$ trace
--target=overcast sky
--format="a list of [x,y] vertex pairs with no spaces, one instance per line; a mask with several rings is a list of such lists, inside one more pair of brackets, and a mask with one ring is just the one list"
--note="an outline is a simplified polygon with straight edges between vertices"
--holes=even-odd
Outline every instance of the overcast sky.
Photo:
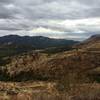
[[10,34],[24,35],[37,36],[35,35],[40,36],[38,35],[46,36],[54,38],[62,38],[78,40],[83,40],[87,38],[92,35],[96,34],[100,34],[100,0],[0,0],[0,36],[2,36]]

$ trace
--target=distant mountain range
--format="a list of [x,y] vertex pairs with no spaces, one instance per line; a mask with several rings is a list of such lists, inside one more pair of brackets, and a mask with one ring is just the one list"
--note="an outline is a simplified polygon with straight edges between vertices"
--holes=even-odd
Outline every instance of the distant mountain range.
[[45,49],[53,47],[51,48],[54,48],[56,47],[57,48],[71,46],[79,42],[77,41],[72,40],[60,39],[56,39],[40,36],[31,36],[33,37],[29,36],[24,36],[12,35],[8,35],[6,36],[0,37],[0,57],[2,57],[14,55],[25,52],[33,50]]
[[3,45],[29,45],[30,47],[30,45],[36,49],[39,49],[51,47],[61,46],[68,45],[72,45],[78,42],[75,42],[77,41],[62,39],[56,39],[40,36],[34,36],[32,37],[28,36],[24,36],[12,35],[8,35],[6,36],[0,37],[0,44]]

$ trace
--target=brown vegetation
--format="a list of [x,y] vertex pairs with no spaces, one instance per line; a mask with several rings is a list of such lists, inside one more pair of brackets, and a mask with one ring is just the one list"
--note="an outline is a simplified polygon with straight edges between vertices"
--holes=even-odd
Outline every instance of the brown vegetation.
[[[86,41],[78,46],[74,50],[70,51],[63,52],[51,55],[45,54],[46,53],[41,53],[33,52],[15,56],[9,58],[11,62],[5,66],[0,67],[0,79],[4,81],[14,81],[10,83],[0,83],[0,100],[50,100],[99,100],[100,98],[100,85],[96,82],[100,82],[100,77],[99,79],[100,73],[100,39],[95,39],[93,36],[92,39]],[[17,83],[15,83],[19,81],[21,82]],[[34,84],[33,80],[34,81],[36,82]],[[37,82],[40,81],[42,82]],[[4,98],[6,99],[1,99]]]

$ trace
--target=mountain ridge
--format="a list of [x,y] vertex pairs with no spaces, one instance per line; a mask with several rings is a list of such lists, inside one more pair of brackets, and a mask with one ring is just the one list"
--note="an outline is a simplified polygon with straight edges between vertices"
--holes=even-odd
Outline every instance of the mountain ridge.
[[95,34],[97,35],[94,35],[87,39],[73,46],[75,48],[86,49],[90,50],[91,48],[91,50],[96,49],[100,50],[100,34]]
[[[51,46],[49,45],[53,46],[53,43],[54,45],[55,47],[56,43],[57,43],[64,45],[64,44],[68,45],[69,44],[69,45],[75,43],[73,42],[78,42],[78,41],[63,39],[58,39],[50,38],[42,36],[26,36],[12,35],[7,35],[5,36],[0,37],[0,43],[3,44],[1,43],[11,42],[15,44],[18,44],[16,43],[21,44],[26,44],[24,43],[29,44],[33,44],[34,46],[34,42],[36,44],[35,42],[41,42],[39,43],[44,42],[44,43],[47,42],[50,44],[47,45]],[[56,42],[54,43],[52,42]],[[49,42],[50,42],[51,43],[49,43]],[[64,43],[65,42],[67,43]],[[68,42],[69,42],[70,43],[68,43]]]

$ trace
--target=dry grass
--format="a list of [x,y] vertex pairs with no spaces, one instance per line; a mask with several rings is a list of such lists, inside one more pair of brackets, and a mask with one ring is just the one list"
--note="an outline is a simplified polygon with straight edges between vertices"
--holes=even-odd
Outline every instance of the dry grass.
[[87,84],[78,84],[74,87],[69,90],[68,92],[62,91],[59,92],[55,87],[55,83],[53,82],[30,82],[22,83],[24,82],[18,83],[12,82],[10,83],[0,82],[0,100],[100,100],[100,84],[95,83]]

